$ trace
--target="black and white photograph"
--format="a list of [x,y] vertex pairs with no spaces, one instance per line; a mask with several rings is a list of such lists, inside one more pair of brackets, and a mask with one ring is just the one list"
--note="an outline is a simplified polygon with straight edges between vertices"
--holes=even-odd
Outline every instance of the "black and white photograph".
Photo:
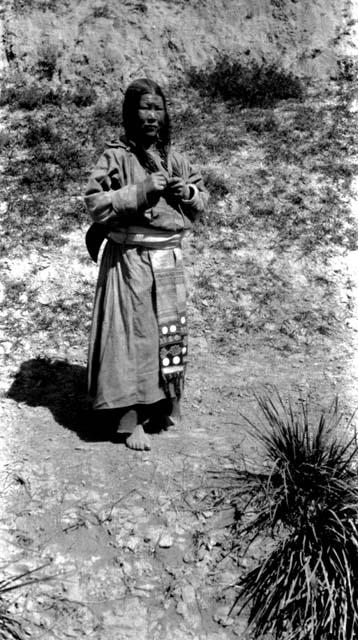
[[0,17],[0,640],[358,640],[358,0],[1,0]]

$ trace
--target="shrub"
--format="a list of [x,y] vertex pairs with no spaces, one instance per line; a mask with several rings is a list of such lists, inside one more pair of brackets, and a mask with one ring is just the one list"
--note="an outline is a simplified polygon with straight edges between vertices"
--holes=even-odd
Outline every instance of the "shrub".
[[1,131],[0,129],[0,149],[6,147],[10,145],[11,141],[11,137],[8,131]]
[[210,194],[211,199],[214,203],[223,198],[230,193],[231,190],[227,180],[222,176],[212,169],[208,169],[203,172],[203,176],[204,182]]
[[23,15],[25,12],[29,13],[36,10],[45,12],[48,11],[56,11],[57,16],[60,13],[66,12],[71,5],[71,0],[62,0],[59,3],[58,0],[12,0],[12,10],[16,13]]
[[109,100],[104,102],[100,102],[95,106],[93,116],[96,126],[101,126],[108,125],[112,127],[117,127],[121,124],[122,120],[122,99],[119,95],[118,97],[114,97]]
[[27,129],[24,136],[24,142],[26,146],[31,148],[39,145],[43,143],[52,144],[56,144],[59,138],[57,133],[51,125],[45,122],[40,122],[34,119],[29,119]]
[[355,58],[350,56],[343,56],[338,59],[337,63],[338,71],[337,75],[337,79],[341,81],[352,82],[358,79],[358,66],[357,62]]
[[56,121],[56,127],[53,123],[42,122],[32,117],[24,134],[24,145],[28,150],[26,157],[19,159],[15,157],[10,158],[6,170],[6,175],[19,175],[20,183],[31,189],[31,193],[34,188],[42,191],[65,187],[67,181],[77,180],[86,163],[85,152],[81,138],[72,134],[72,139],[68,128],[63,128],[63,123]]
[[248,528],[256,535],[266,531],[280,532],[280,540],[273,551],[241,581],[241,596],[245,604],[251,603],[250,621],[256,638],[260,638],[271,632],[276,639],[305,640],[344,640],[356,638],[358,631],[358,501],[357,474],[352,462],[358,450],[353,440],[345,444],[336,439],[342,418],[336,401],[328,411],[322,413],[315,427],[310,424],[307,402],[302,404],[300,413],[296,413],[290,402],[286,405],[278,395],[275,402],[268,397],[258,398],[266,426],[262,427],[250,422],[259,441],[266,452],[270,468],[265,482],[261,484],[262,496],[259,513]]
[[52,162],[53,162],[61,167],[64,175],[71,175],[71,171],[83,167],[86,161],[82,150],[77,140],[69,140],[62,138],[60,143],[54,151],[53,149]]
[[[43,246],[44,242],[48,245],[52,244],[56,246],[63,245],[65,234],[88,222],[88,215],[83,204],[80,199],[76,200],[62,196],[61,202],[55,201],[52,194],[54,182],[53,176],[48,176],[46,181],[46,174],[42,174],[29,186],[34,187],[34,192],[27,195],[26,199],[22,198],[13,199],[2,219],[3,232],[1,238],[0,249],[6,253],[16,237],[17,242],[26,235],[26,241],[35,245]],[[44,193],[39,193],[42,187]]]
[[78,146],[78,141],[72,141],[59,137],[56,141],[55,145],[46,144],[41,144],[34,146],[24,168],[21,179],[21,183],[30,187],[35,187],[40,190],[44,190],[51,189],[55,187],[63,187],[67,181],[78,178],[78,174],[85,164],[86,160],[82,148]]
[[255,117],[248,119],[246,123],[246,128],[247,132],[253,133],[261,135],[268,132],[275,132],[278,127],[278,123],[276,118],[273,114],[263,115],[265,116],[258,115]]
[[71,101],[78,107],[84,107],[92,105],[97,99],[97,94],[93,87],[84,82],[79,83],[74,92],[71,93],[70,96]]
[[63,93],[61,89],[55,90],[45,85],[34,82],[28,82],[26,78],[19,77],[14,80],[2,86],[0,96],[0,106],[8,105],[14,109],[18,108],[30,111],[41,107],[46,104],[62,105],[63,97]]
[[104,18],[109,19],[113,17],[112,13],[108,5],[106,4],[105,4],[101,6],[94,7],[93,12],[92,14],[94,18]]
[[[184,109],[173,109],[172,128],[173,138],[178,139],[186,134],[190,133],[199,127],[202,122],[202,105],[198,108],[189,103]],[[169,88],[173,93],[178,90],[174,86]]]
[[1,88],[0,97],[0,106],[10,105],[13,108],[18,108],[30,111],[41,108],[47,105],[61,106],[66,103],[73,103],[79,108],[91,105],[97,100],[97,95],[95,89],[84,82],[80,82],[72,91],[67,89],[66,92],[61,86],[54,88],[50,87],[47,81],[37,82],[22,76],[17,76],[8,82],[4,82]]
[[41,79],[52,80],[56,70],[57,62],[59,55],[58,49],[49,43],[44,43],[40,49],[38,57],[36,70],[40,78]]
[[291,98],[302,99],[303,95],[303,85],[299,78],[292,73],[279,67],[275,63],[259,62],[255,60],[243,60],[239,57],[232,57],[227,54],[223,54],[215,61],[214,66],[210,65],[205,69],[191,68],[188,73],[188,80],[191,85],[202,93],[236,103],[246,107],[264,107],[272,105],[278,101]]

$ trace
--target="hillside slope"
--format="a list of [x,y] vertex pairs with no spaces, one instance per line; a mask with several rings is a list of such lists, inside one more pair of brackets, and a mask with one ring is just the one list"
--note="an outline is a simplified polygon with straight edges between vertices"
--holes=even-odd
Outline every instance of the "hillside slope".
[[339,61],[343,56],[356,54],[355,20],[351,18],[355,3],[345,0],[209,0],[64,0],[5,0],[2,11],[2,29],[0,49],[0,67],[4,72],[9,67],[30,72],[40,67],[45,75],[57,77],[62,81],[70,81],[82,77],[96,84],[122,86],[133,76],[152,74],[160,80],[179,74],[192,65],[203,67],[220,51],[239,51],[246,55],[274,60],[304,75],[319,77],[335,76],[339,70]]
[[[247,480],[257,472],[263,487],[267,467],[249,424],[264,425],[254,396],[276,390],[299,416],[308,399],[311,425],[339,396],[342,439],[357,434],[357,423],[348,419],[358,405],[358,84],[352,71],[358,4],[334,0],[27,0],[4,0],[0,14],[1,66],[5,79],[0,86],[0,348],[0,630],[3,613],[22,637],[49,640],[253,640],[252,630],[246,632],[247,612],[237,600],[239,583],[282,538],[251,538],[246,524],[256,508],[257,488],[249,497]],[[167,83],[194,64],[208,85],[214,75],[201,72],[220,49],[267,57],[314,78],[339,77],[339,81],[303,82],[304,91],[278,98],[279,79],[287,91],[290,74],[278,73],[263,88],[277,89],[270,104],[264,89],[244,73],[235,75],[255,92],[255,105],[212,97],[191,81],[168,91],[173,141],[201,170],[210,195],[208,210],[184,242],[190,341],[182,424],[153,435],[151,452],[130,451],[119,442],[114,425],[97,424],[89,409],[85,386],[88,339],[98,268],[87,254],[84,239],[90,222],[82,198],[88,174],[107,140],[116,135],[121,116],[120,92],[130,78],[147,73]],[[234,72],[219,75],[229,89],[236,85]],[[88,77],[96,91],[81,82]]]

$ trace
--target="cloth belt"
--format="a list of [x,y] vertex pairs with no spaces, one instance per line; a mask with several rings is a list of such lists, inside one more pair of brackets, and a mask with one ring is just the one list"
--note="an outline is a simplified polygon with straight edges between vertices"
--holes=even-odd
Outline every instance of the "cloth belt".
[[181,246],[181,240],[183,236],[183,232],[175,232],[143,227],[130,226],[130,227],[116,231],[112,231],[108,234],[108,238],[119,244],[131,246],[141,246],[149,249],[170,248],[177,248]]

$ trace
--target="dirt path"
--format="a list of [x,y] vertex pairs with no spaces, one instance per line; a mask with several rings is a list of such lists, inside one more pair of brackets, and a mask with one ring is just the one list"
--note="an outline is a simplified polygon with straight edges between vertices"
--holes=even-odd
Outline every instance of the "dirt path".
[[[216,204],[227,212],[204,239],[196,237],[187,253],[190,312],[192,320],[189,366],[182,426],[154,436],[152,452],[136,453],[115,442],[111,434],[90,430],[84,392],[86,344],[96,271],[86,256],[83,241],[85,226],[57,237],[60,218],[72,214],[78,194],[67,195],[69,208],[44,218],[51,242],[44,246],[42,221],[36,230],[33,216],[29,223],[37,232],[29,248],[21,239],[19,227],[4,230],[3,244],[12,248],[1,260],[4,290],[0,286],[0,318],[6,327],[0,335],[0,351],[2,356],[0,457],[2,489],[0,500],[0,565],[4,575],[13,576],[35,570],[33,583],[9,594],[10,611],[21,620],[31,639],[57,640],[91,638],[95,640],[245,640],[245,617],[227,616],[236,594],[234,585],[242,571],[251,566],[260,550],[252,548],[245,556],[230,553],[229,525],[233,513],[215,508],[215,496],[223,491],[209,472],[244,464],[255,470],[260,468],[260,455],[243,416],[258,420],[254,392],[277,387],[283,398],[309,398],[313,412],[329,405],[337,394],[345,417],[358,406],[358,285],[357,274],[358,252],[325,246],[326,260],[319,264],[320,245],[308,261],[298,261],[290,248],[280,251],[272,230],[273,209],[266,223],[263,209],[235,226],[239,208],[243,217],[246,185],[264,184],[265,157],[262,130],[258,140],[254,131],[229,158],[233,181],[241,186]],[[287,171],[281,178],[292,201],[300,174]],[[17,201],[13,221],[18,223],[20,209],[24,226],[29,220]],[[351,202],[351,213],[358,215],[358,184]],[[312,191],[307,190],[301,211],[310,211]],[[266,192],[256,191],[247,202],[260,203]],[[288,205],[279,188],[274,205]],[[292,116],[277,110],[280,122]],[[214,322],[228,311],[227,323]],[[219,156],[215,168],[226,166]],[[6,328],[15,338],[12,342],[6,336]],[[345,433],[346,418],[342,422],[342,437]],[[262,287],[268,297],[259,296]],[[271,180],[271,164],[266,172]],[[275,296],[270,288],[280,288]]]
[[32,585],[21,590],[11,605],[12,611],[23,618],[32,638],[66,638],[188,640],[224,640],[243,637],[243,622],[226,617],[236,591],[224,588],[234,583],[240,571],[231,558],[219,562],[226,545],[228,514],[208,510],[206,499],[211,493],[209,471],[231,465],[233,455],[257,468],[259,457],[240,412],[251,417],[256,414],[253,391],[267,384],[278,386],[282,394],[309,395],[314,405],[339,393],[347,410],[357,398],[355,381],[346,379],[352,365],[352,352],[347,340],[342,344],[340,336],[327,351],[327,344],[307,355],[298,354],[280,355],[272,347],[253,344],[231,359],[216,356],[203,339],[193,341],[183,425],[153,437],[153,450],[148,453],[135,453],[103,436],[84,435],[84,425],[61,410],[65,408],[83,375],[82,367],[43,361],[43,401],[36,406],[29,406],[29,391],[23,381],[13,382],[9,398],[1,400],[2,419],[1,448],[6,491],[2,497],[2,542],[0,550],[2,563],[11,561],[8,572],[16,573],[48,564],[37,576],[53,576],[52,580]]

